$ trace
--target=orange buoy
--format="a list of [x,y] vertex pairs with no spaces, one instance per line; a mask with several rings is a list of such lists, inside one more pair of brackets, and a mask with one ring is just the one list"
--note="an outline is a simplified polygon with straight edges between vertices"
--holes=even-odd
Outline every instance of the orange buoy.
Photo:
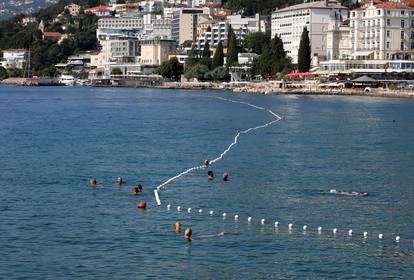
[[144,200],[143,202],[139,202],[137,205],[138,209],[139,208],[145,209],[146,207],[146,203]]

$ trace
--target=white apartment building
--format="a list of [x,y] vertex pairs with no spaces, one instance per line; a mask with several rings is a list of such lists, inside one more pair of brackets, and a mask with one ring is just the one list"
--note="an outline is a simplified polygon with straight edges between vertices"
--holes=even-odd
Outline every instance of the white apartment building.
[[143,31],[144,26],[143,19],[142,15],[139,15],[131,17],[112,17],[102,18],[98,20],[97,38],[100,40],[101,38],[105,39],[106,36],[115,35],[128,35],[132,36]]
[[215,24],[211,27],[211,31],[206,31],[201,37],[200,35],[196,42],[196,46],[198,50],[202,50],[203,49],[205,44],[208,43],[211,49],[216,48],[219,42],[221,42],[225,47],[227,40],[227,35],[229,27],[228,23],[223,21]]
[[312,56],[321,58],[325,58],[326,54],[326,39],[329,21],[331,17],[337,17],[343,20],[348,19],[348,9],[337,2],[327,0],[300,4],[277,10],[272,13],[271,20],[271,34],[272,38],[277,35],[282,39],[285,51],[292,59],[293,63],[297,63],[299,46],[303,29],[306,27],[309,32],[309,36]]
[[232,28],[237,38],[241,39],[242,41],[246,36],[247,34],[257,32],[264,32],[267,30],[261,30],[261,27],[265,27],[263,26],[265,25],[261,24],[261,19],[259,14],[256,14],[255,17],[243,17],[240,15],[232,15],[227,17],[227,21],[229,25],[231,25]]
[[350,34],[350,28],[349,23],[350,23],[349,19],[342,21],[338,19],[332,18],[328,26],[326,38],[326,60],[339,59],[348,59],[352,57],[352,48]]
[[105,74],[110,75],[110,69],[113,68],[113,65],[126,64],[135,64],[138,54],[138,39],[134,37],[104,36],[106,37],[101,37],[100,43],[101,47],[99,54],[91,55],[91,67],[105,68]]
[[144,22],[144,32],[142,38],[145,39],[157,39],[155,38],[164,39],[171,39],[172,35],[171,34],[171,19],[167,19],[163,17],[160,15],[149,13],[150,14],[145,14],[143,18]]
[[351,11],[350,16],[351,40],[354,59],[370,59],[385,60],[390,59],[397,53],[405,50],[414,49],[414,8],[408,6],[404,3],[391,1],[389,2],[379,3],[375,4],[371,2],[360,8]]
[[15,68],[22,69],[24,66],[24,64],[29,55],[29,51],[24,49],[5,49],[7,50],[3,50],[3,57],[0,63],[2,67],[7,68]]

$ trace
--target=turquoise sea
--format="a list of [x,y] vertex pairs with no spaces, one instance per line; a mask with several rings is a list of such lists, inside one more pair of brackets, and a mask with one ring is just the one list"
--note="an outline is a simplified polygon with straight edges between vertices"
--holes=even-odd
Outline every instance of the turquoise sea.
[[[0,86],[0,279],[414,279],[414,100],[358,97],[235,94],[217,91],[60,87],[22,87]],[[170,183],[160,192],[161,206],[156,206],[153,191],[156,186],[188,168],[200,165],[203,160],[218,157],[233,140],[237,129],[245,129],[267,123],[273,119],[270,114],[243,104],[221,100],[214,97],[222,97],[268,108],[285,119],[268,126],[240,136],[237,144],[210,169],[216,174],[213,181],[207,181],[207,169],[197,170]],[[193,242],[184,241],[182,234],[172,232],[176,220],[193,229]],[[354,197],[329,194],[329,189],[370,192],[368,197]],[[136,182],[143,184],[144,192],[137,196],[130,195]],[[120,188],[114,184],[117,176],[125,177],[126,185]],[[97,178],[99,186],[95,189],[88,185],[89,178]],[[147,210],[136,209],[139,201],[147,201]],[[220,178],[223,172],[229,172],[230,180],[224,183]],[[224,231],[224,236],[202,238]],[[401,236],[400,243],[395,242],[395,236]],[[316,229],[323,226],[320,235]]]

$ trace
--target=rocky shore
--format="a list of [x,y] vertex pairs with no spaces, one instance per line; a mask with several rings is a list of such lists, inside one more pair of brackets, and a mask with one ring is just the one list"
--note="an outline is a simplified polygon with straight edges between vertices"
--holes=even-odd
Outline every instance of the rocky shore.
[[282,82],[276,82],[250,83],[225,83],[203,82],[167,82],[159,88],[176,89],[207,89],[226,90],[238,93],[282,94],[309,95],[333,95],[356,96],[390,97],[399,98],[414,98],[414,90],[391,90],[380,88],[370,88],[368,91],[363,88],[325,88],[318,86],[315,84],[304,85],[303,87],[293,87],[287,88],[283,86]]

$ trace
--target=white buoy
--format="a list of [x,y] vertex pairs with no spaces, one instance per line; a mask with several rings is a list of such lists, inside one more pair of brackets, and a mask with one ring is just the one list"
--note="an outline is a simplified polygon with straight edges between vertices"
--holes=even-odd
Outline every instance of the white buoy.
[[396,236],[395,241],[396,239],[397,244],[400,240],[400,236]]
[[337,228],[334,228],[333,230],[333,234],[336,234],[337,232]]
[[304,231],[308,230],[307,229],[307,225],[304,225],[303,228]]
[[364,232],[363,234],[364,238],[367,238],[368,234],[368,232]]
[[322,232],[322,227],[320,225],[318,228],[318,233],[321,234]]
[[203,212],[202,208],[201,210],[200,208],[198,212],[201,214]]
[[348,232],[348,235],[351,236],[352,236],[353,232],[351,228]]
[[191,210],[193,209],[189,208],[188,207],[188,211],[187,209],[188,213],[191,213]]
[[278,227],[279,223],[277,220],[274,225],[276,226],[274,227]]
[[236,220],[238,220],[239,216],[237,215],[235,215],[234,218]]
[[211,215],[213,215],[214,211],[211,210],[209,213]]
[[181,209],[181,207],[179,206],[177,206],[177,211],[180,211]]
[[253,217],[248,217],[248,222],[251,222],[252,218]]
[[169,203],[167,206],[168,211],[169,210],[170,210],[171,205]]
[[261,224],[264,225],[265,223],[265,219],[261,219]]
[[224,213],[222,214],[223,218],[226,218],[227,215],[228,214]]
[[293,225],[292,223],[289,223],[288,227],[290,231],[292,229]]
[[379,234],[378,237],[379,239],[383,239],[383,234]]

